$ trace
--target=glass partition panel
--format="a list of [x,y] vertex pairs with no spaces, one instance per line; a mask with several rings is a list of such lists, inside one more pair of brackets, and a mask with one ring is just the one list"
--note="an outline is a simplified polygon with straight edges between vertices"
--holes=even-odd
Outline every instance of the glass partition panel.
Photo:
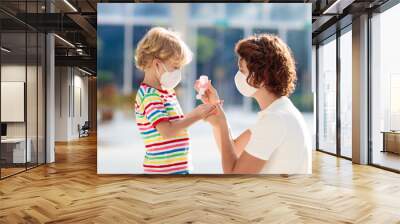
[[38,114],[37,112],[38,108],[37,106],[38,90],[37,86],[38,82],[38,66],[37,68],[38,59],[37,55],[38,51],[37,46],[38,38],[37,33],[32,31],[28,31],[27,36],[27,79],[26,84],[27,88],[26,99],[27,108],[26,106],[27,118],[27,148],[28,154],[27,167],[29,168],[33,167],[37,165],[37,156],[38,143],[37,139],[38,125]]
[[341,155],[350,158],[352,157],[352,34],[351,30],[342,35],[340,38],[340,96],[340,112],[341,130],[340,134],[341,144],[340,151],[341,149]]
[[27,151],[26,130],[26,104],[25,100],[26,96],[26,77],[27,73],[26,58],[26,34],[24,30],[23,32],[2,32],[1,37],[1,44],[2,48],[1,53],[1,108],[0,106],[1,114],[2,134],[1,145],[1,169],[2,178],[26,170],[26,161],[29,160],[31,151]]
[[319,104],[319,108],[318,139],[319,149],[328,152],[337,154],[336,153],[336,91],[336,40],[334,37],[331,41],[319,46],[318,51],[318,62],[319,66],[318,77]]

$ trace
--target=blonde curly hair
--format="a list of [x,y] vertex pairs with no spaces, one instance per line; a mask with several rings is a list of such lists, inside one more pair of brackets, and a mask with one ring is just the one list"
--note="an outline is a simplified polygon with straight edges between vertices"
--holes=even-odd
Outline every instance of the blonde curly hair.
[[171,31],[161,27],[155,27],[150,29],[146,34],[140,41],[135,52],[135,64],[137,68],[143,71],[150,66],[153,59],[157,58],[163,61],[174,60],[181,66],[188,64],[192,59],[193,54],[189,48],[179,36],[178,33]]

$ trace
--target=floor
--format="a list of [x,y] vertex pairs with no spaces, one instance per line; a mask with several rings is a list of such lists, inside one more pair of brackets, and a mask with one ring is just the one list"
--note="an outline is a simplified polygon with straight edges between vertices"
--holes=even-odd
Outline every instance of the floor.
[[1,178],[4,178],[8,176],[13,175],[17,173],[25,171],[27,169],[31,169],[37,166],[36,164],[28,163],[26,169],[24,164],[20,165],[17,166],[19,167],[13,167],[1,168]]
[[56,144],[56,163],[42,166],[0,181],[0,223],[173,223],[349,223],[400,223],[400,175],[369,166],[354,165],[349,161],[318,152],[313,155],[313,174],[309,176],[260,176],[232,175],[228,176],[208,175],[177,176],[113,175],[96,175],[96,137],[91,137],[66,144]]
[[25,167],[21,168],[17,167],[19,168],[1,168],[1,177],[5,177],[15,174],[19,172],[21,172],[25,170]]
[[391,168],[393,169],[400,170],[400,154],[393,153],[391,152],[382,152],[379,150],[375,150],[373,156],[373,163],[379,165]]

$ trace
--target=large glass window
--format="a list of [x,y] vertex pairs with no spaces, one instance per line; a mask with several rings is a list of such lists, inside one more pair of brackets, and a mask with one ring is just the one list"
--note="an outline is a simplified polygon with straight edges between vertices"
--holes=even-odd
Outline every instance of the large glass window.
[[372,19],[372,55],[371,94],[370,105],[371,126],[372,153],[370,154],[373,164],[397,170],[400,170],[400,99],[400,64],[398,60],[398,55],[400,51],[400,46],[398,42],[400,38],[400,34],[396,28],[400,19],[400,3],[384,12],[376,15]]
[[[341,30],[339,38],[335,35],[322,42],[318,48],[318,82],[318,143],[318,149],[330,153],[337,154],[339,149],[339,155],[346,158],[352,158],[352,32],[351,25]],[[339,53],[339,61],[337,56]],[[338,86],[340,91],[338,93]],[[336,124],[340,121],[339,125]]]
[[336,83],[336,41],[335,37],[333,37],[328,41],[319,46],[318,51],[318,92],[319,90],[318,99],[318,107],[319,105],[318,114],[318,149],[321,150],[332,153],[336,153]]
[[341,155],[350,158],[352,157],[352,34],[351,29],[340,36],[340,42],[340,140],[341,148],[340,146]]

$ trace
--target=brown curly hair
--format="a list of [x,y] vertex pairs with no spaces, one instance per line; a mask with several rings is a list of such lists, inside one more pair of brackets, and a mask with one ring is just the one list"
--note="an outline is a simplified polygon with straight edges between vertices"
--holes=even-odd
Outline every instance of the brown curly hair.
[[289,96],[294,91],[297,79],[294,59],[290,49],[279,37],[269,34],[262,34],[258,35],[254,35],[239,41],[235,47],[235,51],[238,56],[247,63],[247,67],[249,71],[249,75],[247,77],[247,82],[252,86],[259,88],[264,87],[269,91],[279,96]]

